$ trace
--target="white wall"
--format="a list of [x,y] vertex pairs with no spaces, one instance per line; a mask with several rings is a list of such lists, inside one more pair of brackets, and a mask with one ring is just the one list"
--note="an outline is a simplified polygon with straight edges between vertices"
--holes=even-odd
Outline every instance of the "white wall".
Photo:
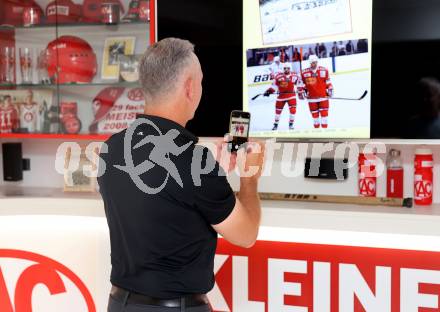
[[[265,192],[294,193],[340,195],[358,195],[358,186],[357,165],[349,170],[349,178],[345,181],[341,181],[329,182],[325,180],[316,180],[304,179],[303,174],[298,177],[286,177],[281,174],[281,166],[282,152],[276,152],[273,165],[272,176],[262,177],[260,185],[260,191]],[[13,185],[43,187],[56,187],[61,188],[63,185],[63,177],[55,171],[55,156],[57,148],[63,141],[55,140],[23,140],[23,150],[24,158],[31,158],[31,171],[24,173],[24,180],[20,182],[5,182],[1,178],[0,185]],[[387,148],[396,148],[402,150],[402,156],[405,172],[405,197],[413,197],[413,162],[414,152],[418,145],[388,145]],[[440,145],[434,145],[430,147],[434,153],[435,163],[434,188],[434,202],[440,203]],[[385,196],[386,192],[386,175],[384,174],[378,178],[378,196]],[[230,176],[230,182],[236,190],[239,184],[237,176]],[[296,164],[292,161],[292,168],[297,165],[300,166],[300,172],[303,172],[304,163],[302,161]],[[0,171],[3,172],[1,154],[0,152]],[[1,143],[12,140],[0,140]],[[311,147],[309,143],[309,151],[311,151]],[[384,154],[380,158],[385,159]]]
[[[17,185],[24,186],[47,187],[63,187],[63,177],[55,171],[55,157],[57,148],[63,142],[59,140],[35,140],[31,139],[21,141],[23,144],[23,158],[30,158],[31,164],[31,171],[24,171],[24,180],[20,182],[7,182],[3,181],[3,163],[2,154],[0,154],[0,160],[1,178],[0,185]],[[18,140],[10,140],[0,139],[0,143],[9,142],[21,142]]]

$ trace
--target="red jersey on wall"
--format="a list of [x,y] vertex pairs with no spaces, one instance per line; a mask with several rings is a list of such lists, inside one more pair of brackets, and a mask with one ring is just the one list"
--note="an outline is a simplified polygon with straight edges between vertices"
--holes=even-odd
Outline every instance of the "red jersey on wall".
[[15,105],[11,104],[0,104],[0,133],[11,133],[13,129],[15,129],[19,127],[19,116],[18,111]]

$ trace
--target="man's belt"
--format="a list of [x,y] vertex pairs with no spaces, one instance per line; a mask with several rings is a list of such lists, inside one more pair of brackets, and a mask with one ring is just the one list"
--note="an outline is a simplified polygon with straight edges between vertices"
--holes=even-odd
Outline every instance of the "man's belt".
[[208,304],[208,300],[206,294],[193,294],[185,296],[180,298],[170,299],[162,299],[156,298],[133,292],[128,291],[124,289],[114,286],[112,286],[110,294],[115,300],[122,302],[126,301],[129,304],[133,304],[150,305],[173,308],[178,307],[185,305],[185,307],[194,307]]

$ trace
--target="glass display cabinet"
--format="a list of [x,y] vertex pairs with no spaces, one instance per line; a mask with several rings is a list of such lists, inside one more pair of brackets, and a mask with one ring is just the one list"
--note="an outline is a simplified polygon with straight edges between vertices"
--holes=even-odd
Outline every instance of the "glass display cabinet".
[[105,140],[110,134],[125,129],[144,108],[143,96],[138,84],[138,58],[151,43],[155,41],[155,0],[54,0],[0,0],[0,138],[48,138]]

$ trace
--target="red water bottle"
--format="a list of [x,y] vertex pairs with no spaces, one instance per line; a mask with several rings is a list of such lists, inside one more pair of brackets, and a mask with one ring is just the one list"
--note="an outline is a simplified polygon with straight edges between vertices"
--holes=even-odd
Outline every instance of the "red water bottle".
[[414,179],[414,194],[415,204],[420,205],[431,205],[433,200],[433,155],[431,149],[416,149],[414,168],[415,166]]
[[393,149],[391,149],[387,161],[387,197],[394,198],[403,198],[404,172],[400,155],[400,151]]
[[376,173],[376,155],[373,153],[369,154],[365,154],[361,153],[358,160],[359,168],[359,195],[367,197],[375,197],[376,195],[377,176]]

